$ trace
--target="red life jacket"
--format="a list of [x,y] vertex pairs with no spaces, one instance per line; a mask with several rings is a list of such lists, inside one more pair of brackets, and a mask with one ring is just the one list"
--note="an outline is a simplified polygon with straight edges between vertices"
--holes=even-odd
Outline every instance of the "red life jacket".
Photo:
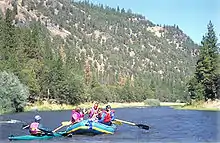
[[111,112],[103,111],[106,115],[105,115],[104,119],[104,123],[107,123],[111,121],[111,113],[114,113],[114,110],[111,110]]

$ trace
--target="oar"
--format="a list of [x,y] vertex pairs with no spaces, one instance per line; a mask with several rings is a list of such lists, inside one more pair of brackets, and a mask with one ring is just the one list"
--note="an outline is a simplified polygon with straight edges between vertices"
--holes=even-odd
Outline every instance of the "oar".
[[70,125],[72,123],[69,121],[65,121],[60,123],[63,124],[52,131],[53,133],[57,131],[66,126]]
[[126,121],[118,119],[116,119],[114,120],[120,122],[134,126],[136,126],[142,129],[149,130],[149,126],[147,125],[142,124],[138,124]]
[[114,120],[113,119],[112,123],[118,125],[122,125],[124,123]]

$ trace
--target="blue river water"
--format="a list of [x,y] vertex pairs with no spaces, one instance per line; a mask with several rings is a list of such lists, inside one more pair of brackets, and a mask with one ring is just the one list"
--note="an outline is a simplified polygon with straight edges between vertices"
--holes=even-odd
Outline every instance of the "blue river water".
[[[127,125],[125,124],[118,126],[117,130],[114,135],[81,136],[83,135],[74,136],[70,138],[68,137],[54,138],[49,140],[37,141],[22,141],[22,142],[35,143],[54,143],[97,143],[136,143],[159,142],[194,142],[220,142],[220,112],[212,111],[203,111],[181,110],[176,110],[172,108],[168,107],[145,107],[141,108],[121,108],[115,109],[117,118],[120,119],[132,122],[145,124],[150,126],[150,130],[147,131],[134,126]],[[46,111],[44,112],[38,112],[42,117],[42,121],[43,125],[51,129],[58,127],[62,121],[68,121],[70,118],[71,111]],[[4,143],[9,142],[7,138],[10,135],[23,135],[28,134],[28,130],[21,130],[22,123],[0,123],[0,142]],[[0,116],[0,121],[11,120],[11,119],[20,121],[31,122],[36,112],[24,112],[26,113],[9,114]],[[17,142],[22,143],[19,141],[12,141]]]

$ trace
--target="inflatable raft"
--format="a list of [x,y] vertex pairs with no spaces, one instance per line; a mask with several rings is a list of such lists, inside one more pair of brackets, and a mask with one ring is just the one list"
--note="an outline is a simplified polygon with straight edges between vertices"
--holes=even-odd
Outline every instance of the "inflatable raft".
[[113,124],[110,126],[106,125],[96,122],[89,120],[84,120],[80,122],[70,126],[66,129],[66,134],[73,134],[71,135],[78,134],[90,135],[107,134],[114,134],[115,130],[116,132],[117,126]]

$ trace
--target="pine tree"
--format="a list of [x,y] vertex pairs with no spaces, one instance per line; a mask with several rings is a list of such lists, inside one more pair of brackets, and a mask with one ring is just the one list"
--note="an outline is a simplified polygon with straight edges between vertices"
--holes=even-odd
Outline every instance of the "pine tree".
[[195,78],[197,79],[198,83],[203,85],[204,91],[204,96],[205,100],[210,99],[215,99],[217,96],[217,90],[216,92],[217,84],[217,64],[218,66],[217,59],[218,57],[217,38],[215,34],[213,25],[210,21],[207,27],[208,28],[208,32],[204,37],[203,35],[203,39],[201,43],[202,45],[200,51],[199,59],[198,59],[196,67]]
[[13,24],[12,11],[9,9],[6,10],[5,22],[4,20],[3,30],[4,36],[3,41],[4,55],[4,59],[8,59],[9,57],[9,55],[11,55],[15,49],[16,45],[15,27]]
[[118,5],[117,8],[117,12],[120,12],[120,9]]

